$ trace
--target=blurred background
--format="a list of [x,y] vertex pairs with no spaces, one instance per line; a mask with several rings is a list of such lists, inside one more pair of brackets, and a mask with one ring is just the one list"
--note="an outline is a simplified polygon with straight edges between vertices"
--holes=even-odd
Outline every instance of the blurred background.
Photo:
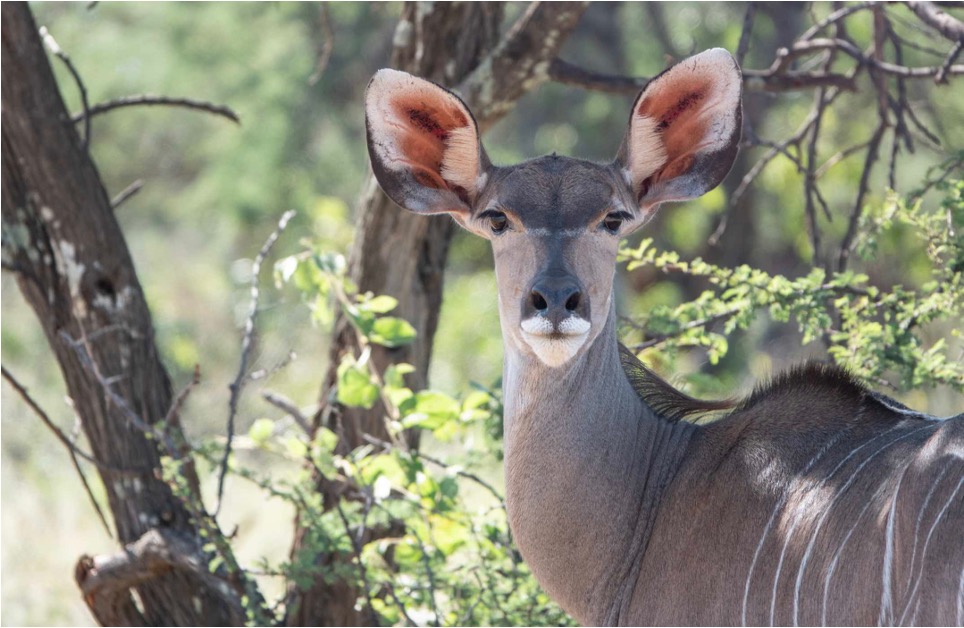
[[[236,374],[253,258],[285,209],[298,211],[274,252],[277,257],[299,252],[303,237],[345,254],[353,238],[355,206],[367,168],[363,105],[364,88],[373,72],[388,63],[399,3],[331,3],[327,25],[315,3],[39,3],[32,6],[38,25],[46,26],[83,75],[92,103],[137,93],[182,96],[228,105],[241,116],[241,124],[186,109],[135,106],[92,119],[93,156],[111,195],[141,180],[143,187],[117,210],[153,314],[159,346],[178,390],[200,363],[202,382],[187,402],[185,429],[193,439],[221,434],[227,410],[228,386]],[[2,624],[92,624],[72,577],[78,555],[111,551],[116,546],[99,525],[62,448],[5,384],[2,408]],[[799,173],[790,159],[774,159],[728,216],[728,227],[714,246],[707,244],[735,187],[766,147],[746,149],[724,186],[695,202],[664,207],[643,234],[688,259],[699,256],[725,266],[748,264],[793,278],[809,270],[810,253]],[[592,4],[560,56],[604,73],[652,77],[674,60],[716,45],[736,51],[742,28],[744,3]],[[611,160],[624,134],[632,97],[597,93],[549,82],[530,94],[484,138],[493,162],[508,164],[553,151],[595,160]],[[501,376],[502,358],[491,258],[487,243],[460,232],[453,244],[431,374],[431,387],[461,395],[474,382],[489,386]],[[295,290],[265,286],[253,368],[271,368],[293,350],[298,358],[268,379],[270,387],[306,404],[316,400],[327,365],[328,329],[314,324]],[[801,348],[795,324],[773,324],[766,317],[731,338],[728,356],[713,366],[699,350],[678,356],[672,380],[704,394],[750,390],[754,381],[810,355],[823,355],[818,342]],[[9,275],[2,275],[2,359],[69,434],[76,424],[60,375],[40,327]],[[916,188],[928,169],[964,144],[964,97],[959,84],[936,92],[931,81],[907,82],[908,98],[942,143],[919,142],[915,155],[903,155],[894,179],[898,192]],[[238,524],[237,549],[242,560],[285,555],[290,546],[293,513],[239,483],[231,490],[223,528]],[[760,4],[745,68],[767,68],[777,48],[807,28],[826,4]],[[746,93],[756,136],[778,140],[792,134],[811,109],[813,90]],[[658,276],[644,269],[618,277],[621,312],[632,313],[693,298],[702,288],[685,278]],[[826,156],[869,136],[873,129],[874,94],[862,89],[826,116],[822,149]],[[874,286],[915,285],[927,280],[927,260],[895,239],[881,243],[877,258],[861,266]],[[845,158],[824,176],[826,199],[832,207],[850,204],[863,162]],[[947,387],[900,394],[907,405],[941,415],[962,411],[964,398]],[[920,45],[907,48],[906,65],[938,64],[919,28],[895,19],[896,29]],[[69,111],[80,111],[78,91],[61,64],[53,64]],[[242,400],[241,432],[268,410],[253,392]],[[878,169],[866,202],[883,202],[887,169]],[[326,40],[331,42],[331,57],[317,82],[311,80]],[[851,22],[851,37],[867,38],[870,19]],[[828,234],[843,234],[844,219],[822,224]],[[509,3],[506,24],[518,16],[524,5]],[[494,459],[487,474],[499,483],[502,469]],[[949,328],[938,326],[927,333],[939,339]]]

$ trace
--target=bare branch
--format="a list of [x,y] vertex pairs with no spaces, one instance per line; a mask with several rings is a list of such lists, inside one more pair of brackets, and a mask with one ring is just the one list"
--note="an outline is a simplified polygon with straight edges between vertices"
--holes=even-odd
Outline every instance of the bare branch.
[[938,72],[935,76],[935,82],[939,84],[947,84],[947,75],[955,60],[956,60],[964,46],[964,40],[959,40],[947,55]]
[[234,435],[238,401],[245,382],[246,374],[258,310],[260,294],[259,284],[261,267],[266,257],[295,213],[293,210],[288,210],[281,217],[276,228],[264,244],[255,259],[252,268],[252,274],[250,294],[251,298],[242,341],[240,362],[238,372],[230,387],[229,412],[227,423],[227,439],[218,477],[217,502],[213,515],[215,518],[220,511],[223,500],[223,492],[232,446],[232,440]]
[[497,46],[458,87],[468,105],[475,113],[482,130],[486,129],[512,109],[519,98],[538,84],[549,79],[548,67],[588,6],[588,2],[555,3],[534,1]]
[[551,61],[548,72],[549,78],[556,82],[575,86],[594,91],[619,94],[635,94],[647,84],[650,79],[646,77],[632,77],[597,73],[581,68],[559,58],[555,58]]
[[261,394],[265,401],[289,414],[310,438],[314,434],[309,420],[295,403],[291,400],[283,395],[269,391],[265,391]]
[[[424,460],[445,470],[451,472],[460,477],[470,480],[486,490],[496,498],[501,506],[504,508],[505,502],[503,495],[490,484],[475,474],[463,470],[463,469],[450,465],[419,450],[412,450],[405,453],[419,459]],[[391,443],[374,437],[368,434],[364,434],[363,439],[372,444],[382,448],[387,451],[391,451],[398,448]]]
[[143,420],[130,406],[128,402],[114,390],[115,378],[106,378],[101,372],[91,356],[85,343],[85,339],[77,340],[70,336],[65,330],[61,330],[60,337],[68,346],[74,350],[84,368],[94,376],[106,394],[109,401],[120,410],[126,420],[133,426],[145,434],[151,435],[159,439],[173,457],[177,455],[178,450],[168,434],[162,432]]
[[140,191],[144,184],[144,180],[137,179],[116,195],[111,201],[111,207],[116,210],[123,203]]
[[320,80],[328,66],[333,51],[334,41],[334,34],[328,2],[323,2],[319,4],[319,22],[324,38],[323,42],[319,48],[316,66],[308,81],[309,85],[313,86]]
[[742,66],[749,48],[750,42],[750,38],[756,10],[756,6],[755,2],[749,1],[747,5],[742,28],[741,35],[737,49],[736,58],[738,63]]
[[675,59],[682,56],[672,41],[667,26],[663,9],[663,3],[657,2],[646,2],[645,5],[651,25],[650,26],[652,32],[662,47],[666,57],[670,59]]
[[19,382],[5,366],[0,366],[2,376],[16,391],[30,408],[63,445],[72,453],[98,468],[111,473],[130,476],[136,476],[153,473],[153,469],[125,469],[109,465],[98,460],[90,454],[81,449],[51,420],[49,416],[30,395],[28,389]]
[[47,427],[68,450],[75,469],[80,477],[86,493],[100,520],[108,537],[113,538],[109,524],[99,502],[95,497],[84,473],[78,462],[78,457],[87,461],[101,469],[115,473],[136,476],[144,472],[131,471],[116,469],[99,461],[89,454],[80,449],[49,417],[46,413],[30,395],[27,389],[4,367],[0,367],[2,375]]
[[[852,77],[842,74],[819,72],[787,72],[775,74],[769,70],[743,70],[745,89],[752,91],[780,92],[810,89],[817,87],[835,87],[849,91],[856,91],[856,83]],[[633,77],[600,73],[584,69],[562,59],[556,58],[549,64],[549,78],[556,82],[594,91],[608,93],[634,95],[648,83],[649,77]]]
[[835,11],[822,20],[816,23],[801,35],[798,40],[805,41],[813,38],[822,30],[828,26],[837,22],[853,13],[872,7],[876,3],[867,1],[845,7]]
[[958,44],[964,39],[964,23],[939,9],[933,2],[912,0],[907,4],[922,21],[936,30],[943,36],[949,40]]
[[[670,334],[660,335],[654,335],[645,341],[628,348],[634,353],[663,344],[669,340],[678,336],[684,332],[690,330],[709,326],[717,322],[722,321],[742,311],[743,307],[731,308],[712,316],[688,322],[680,326],[676,332]],[[635,326],[636,325],[632,320],[623,319]]]
[[[376,626],[380,625],[379,618],[372,605],[370,587],[365,564],[362,558],[363,547],[361,541],[361,536],[362,530],[360,530],[358,535],[353,534],[349,521],[345,513],[340,500],[335,502],[336,509],[343,524],[346,534],[350,540],[356,558],[356,562],[363,585],[363,590],[366,600],[372,625]],[[369,506],[366,503],[366,510]]]
[[868,141],[859,143],[839,151],[828,159],[818,168],[814,174],[818,178],[841,161],[853,154],[867,148],[870,142]]
[[863,212],[863,202],[869,186],[869,180],[872,167],[878,156],[880,143],[887,128],[886,122],[882,120],[878,125],[870,140],[858,188],[858,193],[850,214],[847,231],[841,244],[839,251],[837,265],[838,272],[843,272],[846,268],[853,249],[854,240],[856,236],[860,218]]
[[[177,426],[180,430],[180,411],[182,406],[186,399],[193,389],[200,381],[200,367],[196,364],[191,381],[182,390],[175,399],[167,413],[164,420],[164,429],[169,432],[170,426]],[[181,452],[185,454],[188,452]]]
[[40,37],[49,50],[62,61],[69,71],[78,87],[80,93],[83,110],[84,126],[84,136],[82,142],[82,147],[86,153],[89,146],[91,129],[90,126],[90,110],[87,91],[86,87],[71,59],[67,54],[59,45],[49,32],[46,26],[42,26],[39,30]]
[[119,108],[135,106],[169,106],[185,108],[202,111],[226,118],[238,124],[241,122],[238,114],[228,107],[194,99],[148,95],[134,95],[120,98],[96,104],[92,107],[85,107],[84,112],[72,115],[72,121],[76,123],[83,121],[89,126],[89,121],[91,117],[111,111]]
[[788,72],[780,74],[771,74],[766,71],[744,70],[744,87],[749,91],[782,92],[802,90],[825,87],[832,87],[847,91],[856,91],[856,83],[852,77],[842,74],[823,72]]

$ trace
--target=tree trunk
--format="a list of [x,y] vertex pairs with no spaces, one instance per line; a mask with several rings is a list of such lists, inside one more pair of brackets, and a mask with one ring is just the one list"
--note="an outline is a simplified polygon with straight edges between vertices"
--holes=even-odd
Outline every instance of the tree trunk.
[[[522,17],[500,42],[498,35],[503,3],[406,3],[395,32],[391,66],[458,89],[484,131],[509,111],[520,97],[548,78],[548,65],[578,21],[587,3],[531,3]],[[416,368],[406,381],[414,390],[425,387],[442,297],[443,275],[455,223],[449,219],[420,217],[398,207],[382,192],[369,171],[359,205],[358,226],[349,261],[349,277],[363,291],[394,296],[400,304],[393,314],[408,320],[417,331],[417,340],[409,346],[393,349],[373,346],[372,361],[381,372],[391,363],[408,362]],[[335,322],[330,359],[316,422],[334,430],[340,436],[339,450],[344,453],[365,443],[364,434],[388,441],[383,409],[377,406],[371,410],[344,407],[334,401],[335,372],[343,356],[358,350],[353,331],[341,316]],[[348,582],[325,583],[319,577],[308,590],[290,589],[287,625],[368,625],[373,620],[367,609],[355,609],[359,592]],[[326,508],[332,508],[341,495],[338,487],[315,475]],[[291,556],[297,555],[309,547],[308,530],[299,520]],[[322,554],[314,559],[318,566],[329,566],[340,557]],[[416,435],[408,436],[409,446],[417,447]]]
[[[119,541],[127,546],[147,537],[156,539],[169,560],[154,560],[129,581],[114,581],[106,589],[84,587],[91,577],[105,585],[108,567],[85,556],[77,566],[77,579],[96,618],[101,624],[180,625],[221,625],[243,621],[237,604],[205,584],[196,570],[179,567],[175,559],[189,552],[202,557],[196,528],[183,504],[160,478],[160,458],[157,441],[149,440],[134,419],[153,425],[166,418],[172,403],[172,384],[158,356],[151,319],[127,246],[97,171],[64,106],[27,3],[2,4],[2,187],[2,259],[4,268],[14,272],[20,289],[37,315],[61,369],[72,400],[99,467]],[[131,550],[129,566],[141,555]],[[107,381],[115,396],[106,394]]]

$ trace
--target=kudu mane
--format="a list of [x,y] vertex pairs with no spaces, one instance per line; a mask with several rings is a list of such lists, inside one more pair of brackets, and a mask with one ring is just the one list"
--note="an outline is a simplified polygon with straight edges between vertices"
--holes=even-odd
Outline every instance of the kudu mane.
[[703,400],[692,397],[677,389],[643,364],[632,351],[620,344],[620,360],[626,376],[636,393],[649,407],[666,420],[674,422],[690,417],[701,416],[711,412],[732,409],[738,405],[733,399],[713,400]]
[[[871,390],[852,374],[842,367],[814,361],[798,364],[757,385],[752,393],[741,399],[706,400],[694,398],[679,390],[643,364],[632,351],[620,344],[620,358],[623,370],[636,393],[646,404],[667,421],[674,422],[686,419],[698,419],[718,411],[732,410],[731,414],[753,410],[770,403],[786,407],[804,403],[814,394],[819,394],[825,402],[836,402],[843,406],[855,406],[899,414],[903,418],[917,418],[923,420],[933,420],[931,416],[911,410],[896,400]],[[878,416],[877,412],[865,413],[869,417]]]

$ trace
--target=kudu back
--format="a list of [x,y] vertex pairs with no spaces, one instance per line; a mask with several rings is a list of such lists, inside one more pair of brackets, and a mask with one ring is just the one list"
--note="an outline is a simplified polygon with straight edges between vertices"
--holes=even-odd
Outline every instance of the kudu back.
[[374,173],[385,192],[402,207],[421,214],[448,214],[467,230],[492,241],[505,355],[504,369],[506,494],[510,525],[523,555],[547,593],[583,624],[963,624],[964,617],[964,416],[937,421],[870,391],[839,369],[813,364],[794,369],[762,387],[719,420],[698,424],[680,419],[721,405],[693,400],[655,377],[618,344],[612,291],[618,241],[646,222],[661,203],[695,198],[718,185],[734,162],[741,131],[742,75],[733,57],[717,48],[686,59],[651,81],[634,102],[625,139],[613,163],[601,164],[553,155],[506,167],[495,167],[485,154],[473,116],[457,96],[432,83],[393,70],[379,70],[369,85],[366,102],[368,144]]

